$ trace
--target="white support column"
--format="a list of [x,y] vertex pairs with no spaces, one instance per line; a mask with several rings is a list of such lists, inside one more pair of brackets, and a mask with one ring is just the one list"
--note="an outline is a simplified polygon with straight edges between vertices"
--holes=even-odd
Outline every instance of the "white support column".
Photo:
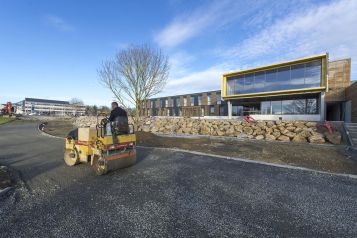
[[228,107],[228,118],[231,119],[232,117],[232,104],[230,100],[227,101]]
[[325,101],[325,92],[321,92],[320,95],[320,119],[321,121],[325,121],[325,112],[326,114],[325,109],[326,106]]

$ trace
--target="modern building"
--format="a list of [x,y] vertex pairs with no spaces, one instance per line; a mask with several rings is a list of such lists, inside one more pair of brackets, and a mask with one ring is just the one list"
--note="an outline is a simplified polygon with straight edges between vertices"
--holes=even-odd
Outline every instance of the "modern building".
[[220,89],[215,91],[203,92],[199,93],[180,95],[165,97],[149,99],[146,104],[143,105],[143,110],[142,114],[149,116],[179,116],[192,117],[215,116],[222,116],[227,115],[228,111],[227,104],[221,100],[221,93]]
[[348,120],[351,109],[351,105],[347,102],[346,93],[346,88],[350,86],[350,70],[351,60],[347,59],[329,62],[327,53],[309,57],[253,68],[225,74],[223,75],[222,84],[222,98],[228,103],[228,117],[237,116],[254,115],[254,118],[264,120],[302,120],[317,121],[330,120],[339,121]]
[[[318,55],[251,68],[223,74],[222,81],[222,90],[209,92],[150,99],[146,106],[146,114],[153,116],[224,116],[231,118],[251,115],[258,120],[296,120],[319,121],[327,120],[348,122],[357,118],[357,95],[352,88],[357,88],[357,84],[351,84],[350,74],[351,68],[351,59],[343,59],[329,62],[328,53]],[[219,95],[219,100],[215,101],[215,95]],[[206,98],[211,94],[211,99]]]
[[17,107],[17,113],[27,114],[48,115],[85,115],[85,106],[81,105],[71,104],[67,101],[52,100],[32,98],[26,98],[22,101],[16,103]]

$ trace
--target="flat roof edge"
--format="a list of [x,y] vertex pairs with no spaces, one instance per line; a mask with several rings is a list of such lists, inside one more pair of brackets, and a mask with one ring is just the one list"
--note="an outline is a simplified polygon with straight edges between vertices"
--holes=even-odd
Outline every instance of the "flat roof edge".
[[294,63],[303,62],[315,59],[323,58],[327,58],[328,57],[328,53],[327,52],[325,53],[319,54],[301,58],[299,58],[291,60],[283,61],[265,65],[256,67],[229,72],[223,74],[224,77],[243,73],[248,72],[262,70],[271,68],[279,66],[282,66]]

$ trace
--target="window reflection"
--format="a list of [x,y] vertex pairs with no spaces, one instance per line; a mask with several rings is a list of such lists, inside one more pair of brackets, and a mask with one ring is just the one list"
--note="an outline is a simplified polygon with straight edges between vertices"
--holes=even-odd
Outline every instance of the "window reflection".
[[272,114],[281,114],[282,111],[281,107],[282,105],[282,101],[271,101]]
[[315,61],[313,62],[307,63],[305,69],[305,86],[310,87],[316,87],[320,85],[321,66],[321,61]]
[[194,106],[195,102],[195,97],[193,96],[191,96],[191,106]]
[[294,89],[314,87],[319,87],[321,83],[321,60],[320,60],[299,64],[262,71],[234,76],[227,77],[227,95],[230,95],[244,93],[265,92],[274,91]]
[[265,83],[265,71],[260,71],[262,72],[256,72],[254,75],[254,87],[256,92],[259,92],[264,91]]
[[317,113],[317,99],[307,99],[306,108],[307,115],[308,114],[313,114]]
[[250,74],[246,74],[244,78],[244,91],[242,92],[246,93],[250,93],[254,92],[254,74],[252,73]]
[[265,101],[261,102],[261,114],[271,114],[271,102],[269,101]]
[[198,97],[198,105],[201,106],[202,104],[202,97],[200,94]]

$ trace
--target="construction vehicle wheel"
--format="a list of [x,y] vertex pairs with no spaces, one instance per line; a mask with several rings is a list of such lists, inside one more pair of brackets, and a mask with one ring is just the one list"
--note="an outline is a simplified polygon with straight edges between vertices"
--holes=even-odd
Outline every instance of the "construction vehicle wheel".
[[80,162],[77,150],[75,149],[66,149],[64,153],[64,159],[65,163],[69,166],[73,166],[79,163]]
[[97,175],[102,175],[106,174],[108,169],[107,166],[106,161],[105,161],[101,158],[96,156],[94,159],[93,163],[93,167]]

